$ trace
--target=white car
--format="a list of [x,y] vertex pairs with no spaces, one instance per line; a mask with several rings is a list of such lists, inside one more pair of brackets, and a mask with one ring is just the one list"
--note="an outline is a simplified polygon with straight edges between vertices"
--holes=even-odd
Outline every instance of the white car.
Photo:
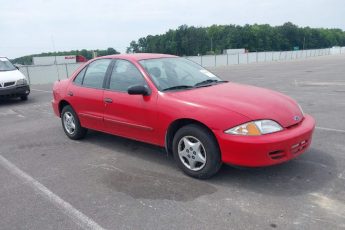
[[18,97],[22,99],[23,100],[27,100],[30,92],[30,88],[27,80],[25,76],[19,71],[18,67],[14,66],[6,57],[1,57],[0,55],[0,99],[3,98],[13,98]]

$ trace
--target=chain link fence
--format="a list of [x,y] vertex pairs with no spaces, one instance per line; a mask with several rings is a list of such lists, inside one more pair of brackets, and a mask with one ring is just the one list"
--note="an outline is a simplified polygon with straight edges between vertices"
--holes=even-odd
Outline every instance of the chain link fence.
[[30,84],[47,84],[52,83],[58,80],[67,79],[82,63],[75,63],[73,64],[68,64],[46,65],[25,65],[19,66],[19,70],[26,76]]
[[214,55],[196,56],[187,56],[186,58],[205,67],[215,67],[233,65],[242,64],[259,63],[277,61],[286,61],[300,59],[304,59],[312,57],[340,54],[345,53],[345,47],[336,47],[332,48],[322,49],[307,50],[285,51],[258,52],[252,52],[246,53]]
[[[253,52],[240,54],[218,55],[191,56],[187,56],[186,58],[205,67],[214,67],[234,65],[241,64],[260,63],[278,61],[286,61],[300,59],[304,59],[312,57],[341,54],[345,54],[345,47],[333,47],[334,48],[308,50],[288,51],[257,52]],[[27,78],[30,84],[48,84],[63,79],[67,79],[82,63],[75,63],[73,64],[43,65],[24,65],[19,67],[19,69]]]

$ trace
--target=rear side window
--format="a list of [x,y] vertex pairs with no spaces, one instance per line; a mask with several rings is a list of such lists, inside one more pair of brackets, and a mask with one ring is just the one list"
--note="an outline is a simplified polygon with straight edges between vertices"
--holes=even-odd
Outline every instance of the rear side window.
[[139,71],[133,64],[128,61],[124,60],[117,60],[113,69],[110,81],[109,88],[112,90],[127,92],[127,91],[130,86],[139,85],[147,85],[146,82],[143,77]]
[[78,85],[82,85],[83,78],[87,68],[85,68],[81,71],[80,71],[74,80],[74,83]]
[[99,59],[89,64],[89,65],[86,70],[82,83],[82,85],[86,87],[97,88],[103,88],[103,82],[109,65],[111,61],[111,59]]

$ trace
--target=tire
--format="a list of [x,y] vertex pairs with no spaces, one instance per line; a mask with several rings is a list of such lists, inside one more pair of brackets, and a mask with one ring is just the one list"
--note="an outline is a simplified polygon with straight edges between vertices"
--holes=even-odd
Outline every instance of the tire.
[[71,106],[67,105],[62,109],[61,116],[61,120],[63,129],[65,133],[70,139],[74,140],[78,140],[84,138],[87,132],[87,129],[83,128],[80,124],[79,118]]
[[218,172],[222,164],[221,160],[221,156],[218,144],[215,138],[211,132],[206,128],[196,124],[192,124],[183,127],[178,130],[175,135],[173,139],[173,152],[174,158],[178,166],[182,169],[184,173],[192,177],[200,179],[205,179],[209,178]]
[[29,100],[28,99],[28,95],[24,95],[19,98],[23,101]]

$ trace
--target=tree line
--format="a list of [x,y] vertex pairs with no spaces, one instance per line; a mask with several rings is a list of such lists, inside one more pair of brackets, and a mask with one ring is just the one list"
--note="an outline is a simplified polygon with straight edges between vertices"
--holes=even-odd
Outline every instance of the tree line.
[[110,47],[105,50],[88,50],[84,49],[80,50],[62,51],[56,52],[51,52],[29,55],[13,59],[12,62],[13,63],[25,65],[31,65],[33,57],[52,56],[58,56],[75,55],[79,55],[83,56],[88,60],[92,59],[93,57],[94,52],[99,56],[103,56],[115,54],[119,54],[120,53],[113,48]]
[[136,41],[132,41],[126,51],[128,53],[140,53],[140,52],[173,54],[181,56],[188,55],[220,54],[225,49],[245,48],[251,52],[258,51],[283,51],[297,49],[312,49],[325,48],[335,46],[345,46],[345,32],[340,29],[334,29],[299,27],[290,22],[288,22],[280,26],[271,26],[267,24],[258,25],[260,24],[238,26],[240,25],[213,25],[209,27],[198,27],[182,25],[175,30],[171,29],[164,34],[158,35],[150,35],[140,38]]

